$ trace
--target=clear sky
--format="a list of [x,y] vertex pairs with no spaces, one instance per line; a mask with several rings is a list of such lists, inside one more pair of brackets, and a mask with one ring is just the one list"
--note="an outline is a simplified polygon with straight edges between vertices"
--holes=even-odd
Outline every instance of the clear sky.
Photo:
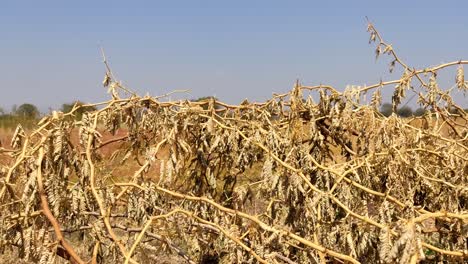
[[[423,67],[461,59],[468,59],[468,1],[277,1],[273,0],[257,1],[195,1],[96,1],[0,0],[0,106],[9,110],[12,104],[34,103],[44,111],[49,107],[57,108],[63,103],[79,99],[88,102],[97,102],[109,98],[101,84],[104,71],[99,49],[100,45],[104,47],[114,73],[127,85],[141,94],[160,95],[175,89],[190,89],[189,98],[212,95],[231,103],[238,103],[245,98],[257,101],[268,99],[273,92],[287,92],[297,77],[306,85],[331,84],[342,90],[346,84],[362,85],[400,77],[387,74],[388,59],[375,61],[373,46],[368,45],[365,16],[368,16],[406,62],[414,67]],[[447,73],[451,82],[455,73],[454,69]],[[458,97],[458,102],[466,105],[466,98]]]

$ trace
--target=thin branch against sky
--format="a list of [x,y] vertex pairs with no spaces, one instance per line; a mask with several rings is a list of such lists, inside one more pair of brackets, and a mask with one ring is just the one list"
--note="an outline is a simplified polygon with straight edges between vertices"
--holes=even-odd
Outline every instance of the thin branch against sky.
[[[174,89],[190,89],[189,98],[214,95],[225,101],[236,103],[247,97],[254,101],[266,99],[274,92],[288,91],[298,77],[305,84],[329,84],[343,90],[347,84],[362,85],[377,82],[381,79],[396,79],[401,76],[388,74],[388,62],[384,59],[375,62],[372,47],[368,46],[365,16],[369,16],[406,62],[415,67],[424,67],[455,60],[468,58],[466,29],[468,18],[463,13],[468,4],[430,1],[423,4],[394,0],[391,5],[383,6],[372,1],[329,3],[269,1],[170,1],[141,1],[137,2],[117,1],[82,1],[73,3],[58,1],[5,1],[0,11],[0,31],[2,38],[0,45],[2,95],[0,105],[7,109],[13,104],[28,102],[38,105],[42,110],[75,100],[98,101],[107,98],[106,90],[100,86],[105,70],[100,55],[100,44],[104,47],[112,67],[125,84],[141,94],[149,93],[153,95],[163,94]],[[453,83],[453,73],[447,72],[446,84]],[[466,97],[458,97],[458,104],[466,101]]]

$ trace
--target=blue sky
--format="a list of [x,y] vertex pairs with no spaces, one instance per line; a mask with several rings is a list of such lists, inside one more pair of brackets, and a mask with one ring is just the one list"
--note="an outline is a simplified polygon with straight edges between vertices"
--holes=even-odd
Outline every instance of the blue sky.
[[[104,73],[99,47],[103,45],[114,72],[123,83],[141,94],[159,95],[177,89],[191,89],[184,97],[191,98],[212,95],[230,103],[237,103],[246,98],[256,101],[266,100],[275,92],[287,92],[298,77],[306,85],[330,84],[341,90],[348,84],[364,85],[400,77],[387,74],[388,59],[375,60],[373,47],[368,44],[365,16],[368,16],[406,62],[415,67],[423,67],[461,59],[468,59],[468,1],[254,1],[46,1],[0,0],[0,106],[9,110],[12,105],[30,101],[46,112],[48,107],[57,108],[63,103],[79,99],[88,102],[97,102],[109,98],[101,84]],[[446,79],[452,81],[455,73],[454,69],[446,71]],[[457,98],[458,103],[466,104],[467,99],[462,96]],[[387,95],[393,89],[387,86]]]

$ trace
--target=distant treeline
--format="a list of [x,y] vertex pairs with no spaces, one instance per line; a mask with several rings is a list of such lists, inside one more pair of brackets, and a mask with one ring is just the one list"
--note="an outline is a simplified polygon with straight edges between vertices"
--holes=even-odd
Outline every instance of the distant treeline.
[[[18,106],[14,105],[9,113],[4,108],[0,107],[0,128],[13,128],[20,124],[26,128],[30,128],[34,126],[42,115],[38,109],[34,104],[25,103]],[[81,120],[83,114],[88,111],[93,111],[97,108],[93,106],[84,106],[85,104],[80,101],[73,101],[75,102],[62,104],[60,111],[67,113],[71,111],[75,105],[80,107],[74,112],[74,118],[77,120]],[[418,108],[414,110],[408,106],[404,106],[397,109],[396,114],[401,117],[423,116],[428,110],[422,108]],[[386,103],[381,106],[380,111],[381,114],[388,117],[394,112],[391,103]],[[200,102],[212,100],[218,100],[216,97],[208,96],[190,100],[196,102]],[[458,109],[451,109],[450,112],[454,114],[458,113]],[[468,112],[468,109],[464,109],[465,112]]]
[[[35,126],[39,120],[44,114],[39,111],[38,107],[33,104],[29,103],[25,103],[18,106],[16,105],[13,106],[10,111],[5,110],[5,108],[0,107],[0,128],[15,128],[19,123],[25,128],[31,128]],[[97,109],[96,107],[92,106],[85,106],[85,103],[78,101],[73,101],[75,102],[62,104],[61,108],[58,110],[64,113],[69,113],[75,106],[79,107],[74,113],[72,118],[74,118],[77,120],[81,120],[84,113],[89,111],[93,111]],[[205,97],[199,97],[201,98],[190,100],[200,102],[212,100],[212,99],[217,100],[217,98],[210,96]]]
[[[43,116],[35,105],[30,103],[25,103],[18,106],[14,105],[10,112],[6,111],[4,108],[0,107],[0,128],[13,128],[20,124],[25,128],[30,128],[36,125],[37,121]],[[75,102],[62,104],[62,107],[58,110],[67,113],[71,111],[75,105],[79,107],[74,113],[74,118],[80,121],[84,112],[96,110],[96,107],[92,106],[84,106],[85,104],[80,101],[73,101]]]
[[[408,106],[404,106],[397,109],[396,114],[397,115],[401,117],[402,117],[422,116],[431,111],[422,108],[418,108],[415,110]],[[393,109],[392,104],[388,103],[386,103],[381,106],[380,111],[381,114],[387,117],[394,113]],[[448,111],[453,114],[459,114],[459,110],[455,108],[452,108]],[[464,109],[465,112],[468,112],[468,109]]]

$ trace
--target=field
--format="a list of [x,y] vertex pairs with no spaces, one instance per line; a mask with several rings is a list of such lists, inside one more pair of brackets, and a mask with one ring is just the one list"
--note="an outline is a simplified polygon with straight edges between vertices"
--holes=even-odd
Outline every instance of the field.
[[[109,67],[103,83],[112,97],[109,101],[93,105],[99,109],[84,113],[80,122],[72,118],[77,108],[68,113],[55,112],[43,118],[33,129],[1,130],[0,169],[0,205],[4,213],[0,217],[0,253],[4,262],[45,263],[388,263],[465,263],[468,257],[468,116],[437,83],[436,72],[441,69],[456,67],[456,86],[461,93],[468,91],[463,68],[467,61],[454,62],[420,70],[410,68],[397,57],[391,46],[384,42],[373,26],[369,24],[369,31],[379,53],[389,55],[405,72],[400,79],[363,87],[353,87],[340,92],[330,86],[306,86],[297,82],[289,93],[275,95],[265,102],[230,105],[212,98],[198,102],[165,100],[166,96],[140,97],[114,80]],[[419,84],[419,103],[429,111],[421,118],[386,117],[379,113],[382,89],[395,89],[392,101],[395,109],[410,91],[414,91]],[[370,102],[362,103],[365,93],[373,93]]]

